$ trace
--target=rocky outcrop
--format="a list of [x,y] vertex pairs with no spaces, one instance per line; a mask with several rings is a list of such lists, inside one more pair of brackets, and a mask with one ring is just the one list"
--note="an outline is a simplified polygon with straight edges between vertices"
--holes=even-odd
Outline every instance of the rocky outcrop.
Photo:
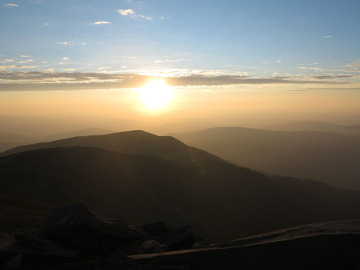
[[212,270],[247,269],[251,270],[270,269],[284,270],[291,269],[360,269],[360,220],[330,222],[306,225],[285,229],[228,242],[204,246],[194,245],[195,238],[189,225],[171,231],[161,222],[136,226],[118,221],[111,222],[100,219],[89,210],[85,203],[58,206],[48,215],[42,224],[37,236],[16,235],[17,242],[0,251],[0,269],[39,270],[146,270]]
[[[20,235],[15,236],[17,242],[0,251],[0,269],[167,269],[165,265],[160,268],[152,268],[151,264],[138,265],[135,260],[129,258],[128,255],[157,253],[193,247],[195,240],[190,226],[185,226],[175,230],[170,230],[161,222],[137,226],[118,221],[113,222],[102,220],[89,210],[85,202],[56,206],[47,216],[41,225],[38,233],[35,237]],[[187,269],[181,266],[170,269]]]
[[99,238],[101,239],[108,238],[121,241],[130,241],[139,239],[145,237],[145,234],[139,229],[122,222],[107,222],[102,220],[89,210],[87,205],[84,203],[78,203],[74,204],[70,204],[57,206],[46,218],[42,224],[38,236],[39,238],[46,239],[53,241],[62,241],[60,242],[74,241],[74,239]]

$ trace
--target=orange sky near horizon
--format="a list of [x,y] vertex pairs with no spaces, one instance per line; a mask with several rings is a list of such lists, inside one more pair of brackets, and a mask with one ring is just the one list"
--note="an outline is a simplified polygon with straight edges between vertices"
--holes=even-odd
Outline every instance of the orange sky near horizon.
[[[239,87],[211,87],[175,88],[172,98],[165,107],[157,110],[151,110],[143,104],[136,89],[120,89],[64,91],[0,91],[0,114],[7,115],[31,117],[38,117],[52,119],[69,119],[69,121],[82,121],[102,125],[102,121],[106,119],[124,119],[134,123],[134,127],[145,123],[162,124],[194,118],[207,120],[210,126],[212,120],[223,121],[224,125],[236,125],[244,119],[251,123],[251,119],[257,120],[262,119],[272,121],[279,119],[286,121],[320,120],[330,122],[345,121],[351,122],[351,116],[360,114],[360,98],[358,94],[358,90],[338,89],[329,90],[325,89],[293,89],[282,85],[280,86],[269,85],[260,87],[249,86]],[[214,121],[213,126],[219,123]]]

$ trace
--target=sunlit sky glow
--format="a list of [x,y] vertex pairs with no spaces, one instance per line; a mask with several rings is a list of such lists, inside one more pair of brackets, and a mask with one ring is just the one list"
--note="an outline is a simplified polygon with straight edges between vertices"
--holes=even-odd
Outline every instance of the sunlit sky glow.
[[[335,99],[341,97],[350,100],[359,99],[360,83],[360,1],[356,0],[311,0],[294,1],[282,0],[231,0],[219,1],[205,0],[193,1],[151,0],[147,1],[123,0],[86,1],[82,0],[1,0],[0,13],[0,92],[67,90],[116,90],[125,92],[129,89],[143,87],[149,79],[166,78],[167,84],[179,90],[178,98],[182,95],[181,91],[189,93],[204,92],[228,93],[228,99],[219,107],[226,108],[226,102],[234,101],[234,95],[254,91],[273,91],[275,97],[280,95],[276,91],[322,91],[318,96],[331,96]],[[196,99],[189,97],[178,101],[178,109],[188,110],[191,103],[196,105]],[[13,106],[20,108],[16,102],[20,102],[22,94],[13,99]],[[0,94],[0,99],[9,101],[9,94]],[[9,114],[13,112],[0,109],[0,114]],[[302,95],[297,92],[293,97]]]

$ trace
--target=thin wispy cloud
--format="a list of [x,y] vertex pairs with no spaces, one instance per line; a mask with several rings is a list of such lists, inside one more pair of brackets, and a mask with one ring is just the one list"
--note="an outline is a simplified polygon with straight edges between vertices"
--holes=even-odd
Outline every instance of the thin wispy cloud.
[[28,58],[32,56],[30,55],[20,55],[20,57],[24,58]]
[[136,12],[132,9],[118,9],[117,11],[120,15],[124,16],[128,16],[134,18],[138,17],[143,18],[147,20],[151,20],[153,19],[149,16],[144,15],[140,14],[136,14]]
[[322,37],[326,38],[332,38],[334,36],[328,35],[326,35]]
[[190,54],[186,52],[183,53],[179,53],[177,54],[164,56],[159,58],[160,59],[155,60],[155,63],[170,63],[179,62],[188,61],[191,59],[181,57]]
[[57,42],[60,44],[66,46],[71,44],[73,43],[68,41],[64,41],[62,42]]
[[136,14],[134,10],[132,9],[119,9],[117,10],[119,14],[125,16],[136,17]]
[[29,60],[20,61],[16,63],[22,64],[29,63],[35,61],[33,59],[27,59]]
[[311,67],[299,66],[301,67],[298,67],[298,69],[305,70],[322,71],[322,69],[318,67]]
[[139,15],[139,17],[149,20],[152,20],[152,18],[148,16],[143,15]]
[[355,69],[356,69],[360,68],[360,61],[356,61],[356,62],[352,64],[348,64],[342,67],[346,68]]
[[[59,90],[76,89],[80,90],[87,89],[137,88],[142,86],[151,78],[159,77],[158,76],[135,73],[119,73],[115,74],[111,73],[83,72],[71,72],[75,69],[69,68],[63,68],[61,72],[47,71],[40,72],[36,71],[28,72],[21,71],[5,72],[0,72],[0,90],[11,90]],[[337,78],[341,76],[332,76],[312,78],[286,77],[276,76],[278,77],[253,77],[246,75],[231,75],[221,74],[222,71],[213,71],[214,76],[204,71],[197,73],[189,73],[189,71],[181,74],[177,73],[177,76],[171,75],[166,76],[167,85],[177,87],[206,87],[246,85],[268,85],[270,84],[277,85],[285,84],[289,85],[326,84],[346,84],[348,82],[327,80]],[[5,70],[1,65],[0,69]]]
[[11,59],[6,59],[2,61],[0,61],[1,64],[2,62],[2,64],[15,62],[15,60]]
[[3,6],[5,7],[19,7],[19,5],[17,4],[12,3],[8,3]]
[[184,59],[159,59],[155,60],[155,63],[169,63],[180,62],[187,61],[190,59],[186,59],[182,58]]
[[113,24],[111,22],[107,21],[97,21],[89,24],[92,25],[104,25]]
[[16,69],[33,69],[38,67],[36,66],[32,66],[16,65],[2,65],[1,67],[0,65],[0,70]]
[[321,75],[319,76],[315,76],[312,78],[319,79],[330,79],[345,78],[353,78],[353,76],[351,75]]

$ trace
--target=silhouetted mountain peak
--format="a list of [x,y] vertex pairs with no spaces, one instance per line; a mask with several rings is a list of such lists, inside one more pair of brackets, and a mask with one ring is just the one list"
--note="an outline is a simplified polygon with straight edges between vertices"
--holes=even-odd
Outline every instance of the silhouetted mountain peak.
[[10,155],[16,153],[37,149],[41,149],[59,147],[70,147],[74,146],[91,147],[99,148],[112,151],[131,154],[148,155],[154,156],[187,165],[191,165],[195,162],[202,162],[210,160],[219,160],[221,159],[202,150],[192,147],[190,147],[173,137],[169,136],[160,136],[152,134],[142,130],[135,130],[131,131],[121,132],[103,135],[82,136],[41,143],[16,147],[0,154],[0,157]]

